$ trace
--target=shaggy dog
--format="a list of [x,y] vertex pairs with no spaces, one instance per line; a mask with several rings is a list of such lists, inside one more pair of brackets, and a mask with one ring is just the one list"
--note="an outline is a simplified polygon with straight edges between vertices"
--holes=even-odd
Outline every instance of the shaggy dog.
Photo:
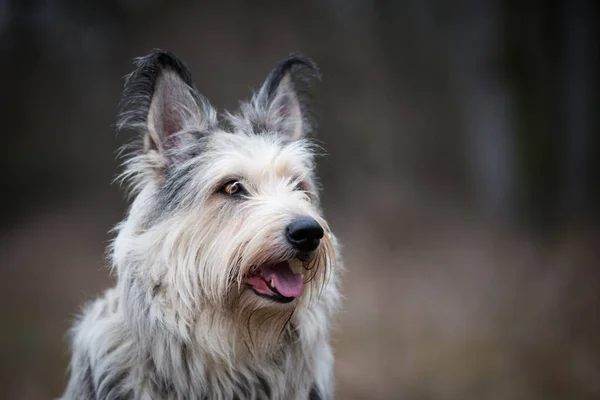
[[235,113],[218,114],[198,92],[185,65],[171,53],[159,50],[136,60],[134,71],[126,80],[118,126],[122,130],[135,130],[140,141],[126,157],[122,177],[134,198],[125,219],[115,228],[116,236],[110,248],[111,267],[117,278],[116,286],[87,306],[72,330],[72,354],[69,383],[63,398],[80,400],[93,399],[330,399],[333,395],[333,356],[329,341],[332,322],[340,298],[337,275],[341,267],[337,243],[321,212],[314,172],[314,158],[317,148],[306,136],[314,129],[307,89],[320,73],[313,62],[299,55],[290,55],[274,68],[259,91]]

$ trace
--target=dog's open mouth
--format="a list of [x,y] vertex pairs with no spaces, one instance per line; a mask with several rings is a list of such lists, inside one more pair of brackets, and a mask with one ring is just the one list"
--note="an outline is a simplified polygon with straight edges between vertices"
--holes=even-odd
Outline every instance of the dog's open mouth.
[[251,287],[255,294],[264,298],[281,303],[288,303],[301,296],[303,292],[303,277],[302,273],[294,273],[288,261],[284,261],[273,264],[267,264],[260,267],[250,275],[244,278],[243,282]]

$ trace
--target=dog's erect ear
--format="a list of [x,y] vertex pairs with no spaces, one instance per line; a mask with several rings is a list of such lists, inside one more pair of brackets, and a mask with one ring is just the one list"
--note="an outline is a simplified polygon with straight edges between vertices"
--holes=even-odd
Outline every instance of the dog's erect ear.
[[312,117],[308,90],[315,79],[320,79],[320,73],[315,63],[301,55],[293,54],[281,61],[271,72],[252,102],[265,130],[271,132],[276,132],[291,140],[296,140],[306,135],[314,129],[314,122]]
[[154,50],[148,55],[135,60],[136,69],[127,77],[121,105],[121,110],[118,123],[119,129],[133,129],[143,132],[144,137],[143,152],[154,150],[164,154],[185,140],[181,133],[204,130],[213,122],[215,112],[202,97],[194,86],[190,72],[182,62],[172,54],[163,50]]

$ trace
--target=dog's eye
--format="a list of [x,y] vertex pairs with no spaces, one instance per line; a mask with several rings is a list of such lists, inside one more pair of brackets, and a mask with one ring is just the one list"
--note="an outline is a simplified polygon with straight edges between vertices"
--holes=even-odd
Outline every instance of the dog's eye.
[[231,196],[236,195],[242,194],[244,191],[244,189],[242,185],[239,181],[231,181],[227,183],[222,187],[221,191],[226,194]]
[[304,182],[300,181],[295,184],[294,189],[295,191],[299,191],[308,192],[308,187]]

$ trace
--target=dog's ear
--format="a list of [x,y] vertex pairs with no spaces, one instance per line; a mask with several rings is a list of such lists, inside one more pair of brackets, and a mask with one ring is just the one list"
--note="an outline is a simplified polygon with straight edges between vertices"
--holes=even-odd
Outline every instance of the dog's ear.
[[190,72],[184,64],[175,55],[163,50],[154,50],[148,55],[135,60],[135,70],[127,77],[124,90],[118,124],[119,129],[133,129],[143,132],[143,152],[146,153],[153,150],[165,155],[184,142],[186,134],[193,131],[204,131],[212,122],[216,113],[203,98],[194,86]]
[[297,54],[292,54],[281,62],[272,70],[258,93],[253,99],[253,105],[260,118],[264,130],[281,134],[290,140],[296,140],[310,133],[314,128],[314,121],[312,117],[310,99],[308,90],[315,79],[320,79],[320,73],[315,63],[309,59]]

